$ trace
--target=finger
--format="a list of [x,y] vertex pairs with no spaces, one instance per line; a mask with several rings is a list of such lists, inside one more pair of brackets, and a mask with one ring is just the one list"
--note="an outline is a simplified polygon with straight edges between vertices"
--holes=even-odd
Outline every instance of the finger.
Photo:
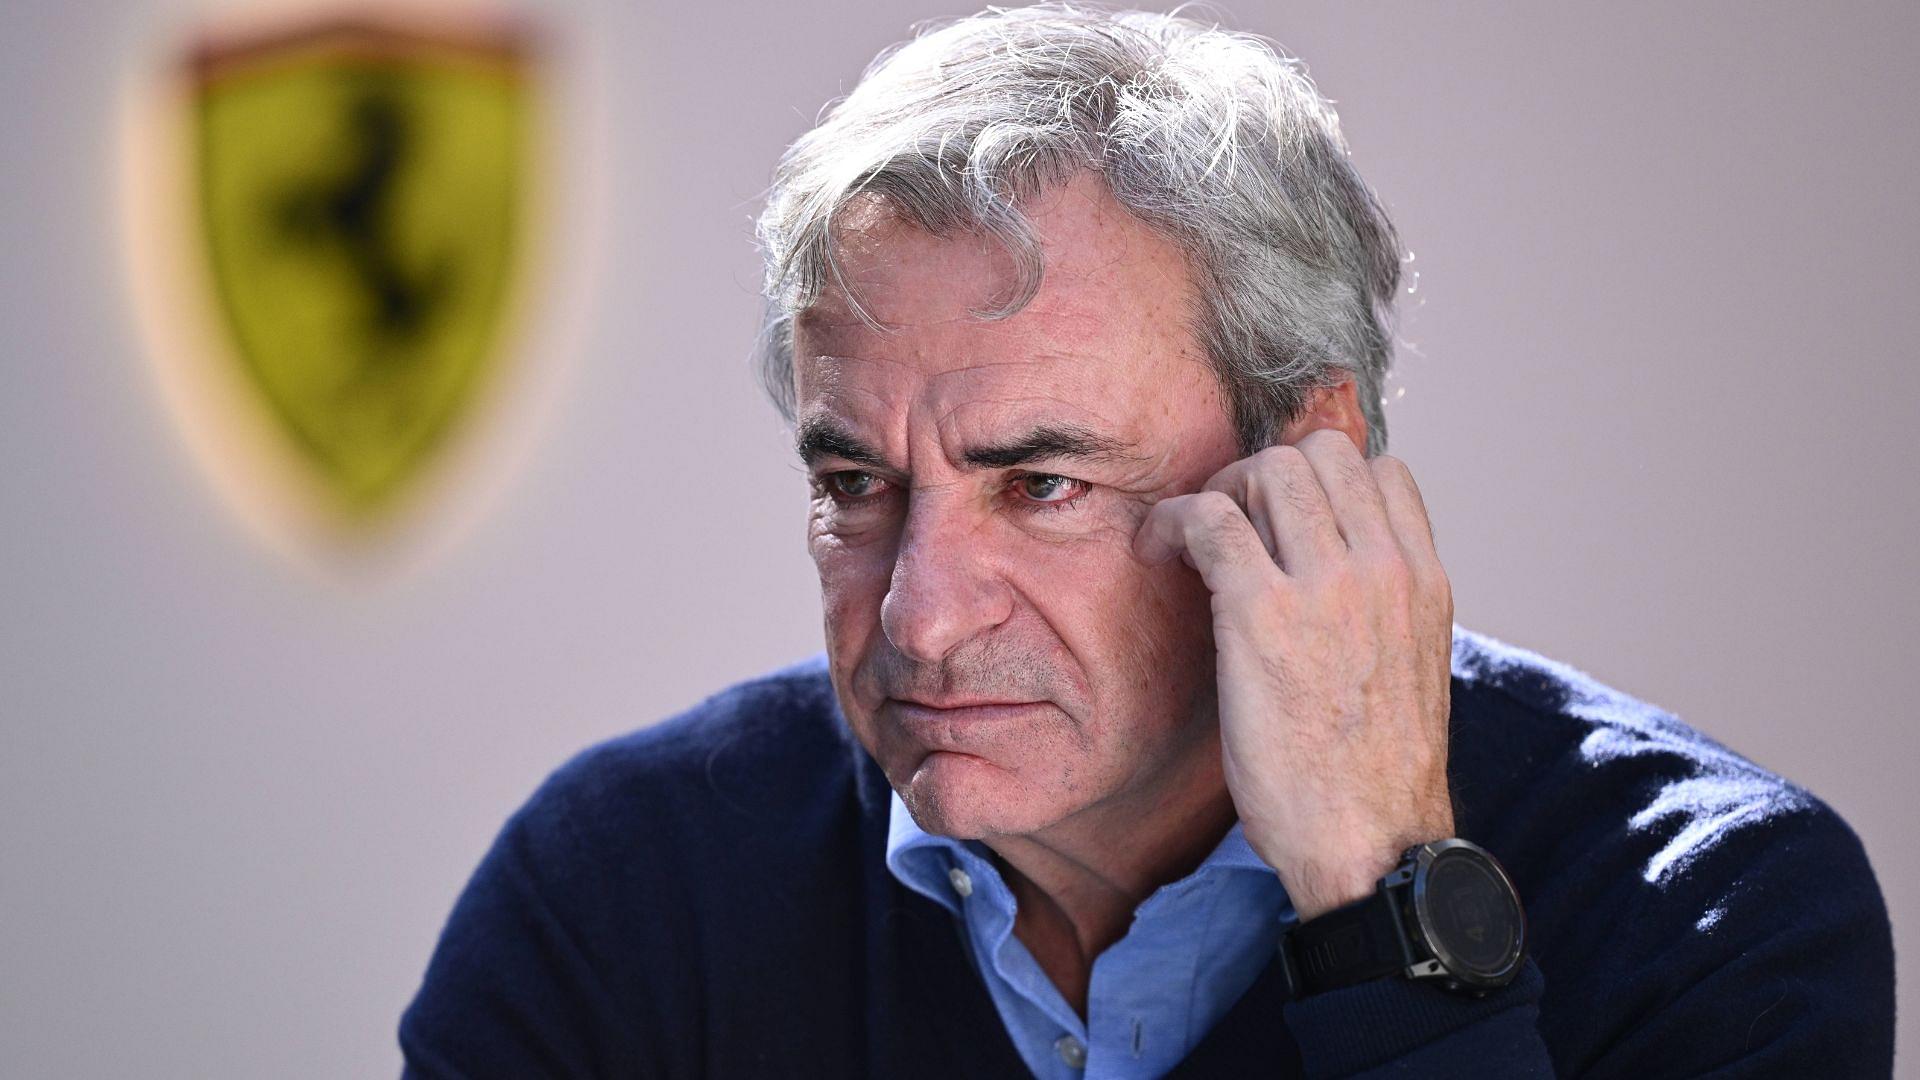
[[1296,443],[1313,468],[1331,508],[1335,523],[1348,548],[1360,554],[1380,554],[1394,551],[1397,545],[1386,502],[1373,469],[1349,436],[1339,429],[1325,428],[1310,433]]
[[1335,524],[1333,511],[1314,468],[1296,446],[1272,446],[1223,469],[1207,482],[1205,489],[1225,492],[1244,508],[1262,536],[1270,539],[1272,556],[1289,575],[1305,576],[1345,558],[1348,549]]
[[1382,453],[1369,462],[1385,502],[1388,520],[1397,542],[1410,561],[1423,566],[1439,560],[1430,518],[1417,485],[1404,461]]
[[1184,552],[1213,593],[1250,592],[1265,585],[1279,572],[1250,521],[1237,503],[1223,492],[1205,491],[1161,500],[1152,507],[1132,543],[1135,556],[1154,566]]
[[[1454,604],[1451,584],[1437,554],[1431,522],[1422,497],[1409,469],[1402,460],[1381,454],[1369,462],[1388,506],[1388,514],[1407,567],[1421,591],[1433,599],[1437,621],[1453,627]],[[1445,681],[1451,665],[1451,652],[1449,648],[1435,648],[1431,661],[1435,686]],[[1444,741],[1444,727],[1435,737]]]
[[[1271,559],[1277,564],[1280,560],[1280,543],[1271,530],[1269,522],[1278,518],[1268,505],[1272,492],[1272,485],[1262,485],[1256,482],[1252,475],[1259,467],[1253,456],[1238,459],[1219,470],[1203,486],[1202,490],[1223,492],[1242,507]],[[1257,508],[1250,503],[1260,503]]]

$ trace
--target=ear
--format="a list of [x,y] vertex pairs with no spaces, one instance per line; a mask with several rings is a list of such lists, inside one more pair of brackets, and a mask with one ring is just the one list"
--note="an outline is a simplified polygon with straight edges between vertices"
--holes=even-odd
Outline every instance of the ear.
[[1279,443],[1291,446],[1313,431],[1325,428],[1333,428],[1344,432],[1365,457],[1367,438],[1367,424],[1358,402],[1356,381],[1350,377],[1336,386],[1315,391],[1308,410],[1284,427]]

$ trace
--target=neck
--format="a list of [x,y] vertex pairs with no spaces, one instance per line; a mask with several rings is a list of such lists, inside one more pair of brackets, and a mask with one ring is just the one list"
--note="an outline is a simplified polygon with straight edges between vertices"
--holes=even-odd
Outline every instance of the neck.
[[985,837],[1017,902],[1015,932],[1083,1019],[1087,984],[1094,957],[1125,935],[1136,907],[1159,887],[1190,874],[1218,844],[1237,818],[1221,767],[1218,740],[1203,740],[1188,763],[1152,790],[1096,804],[1038,833]]

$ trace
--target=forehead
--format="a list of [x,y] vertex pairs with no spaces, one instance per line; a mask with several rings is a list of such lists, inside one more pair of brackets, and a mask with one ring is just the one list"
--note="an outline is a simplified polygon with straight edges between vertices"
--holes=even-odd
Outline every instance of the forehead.
[[1175,400],[1212,387],[1213,375],[1192,332],[1193,287],[1180,251],[1120,206],[1097,179],[1079,178],[1033,199],[1025,208],[1039,241],[1045,270],[1033,299],[1010,317],[991,321],[976,313],[1002,303],[1015,281],[1013,258],[998,241],[974,233],[935,236],[871,203],[850,213],[837,233],[841,276],[880,330],[860,320],[842,289],[831,286],[795,322],[794,347],[798,398],[802,414],[827,412],[870,430],[870,438],[891,438],[909,414],[923,415],[940,425],[1034,422],[1056,417],[1144,434],[1167,419]]

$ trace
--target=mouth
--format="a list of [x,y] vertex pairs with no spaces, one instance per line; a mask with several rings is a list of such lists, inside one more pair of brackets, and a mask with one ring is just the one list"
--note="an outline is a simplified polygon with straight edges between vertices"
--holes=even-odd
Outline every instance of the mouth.
[[893,712],[902,724],[911,730],[949,732],[1004,723],[1016,723],[1033,719],[1052,707],[1049,701],[997,701],[981,699],[950,699],[936,704],[908,699],[889,698],[883,707]]

